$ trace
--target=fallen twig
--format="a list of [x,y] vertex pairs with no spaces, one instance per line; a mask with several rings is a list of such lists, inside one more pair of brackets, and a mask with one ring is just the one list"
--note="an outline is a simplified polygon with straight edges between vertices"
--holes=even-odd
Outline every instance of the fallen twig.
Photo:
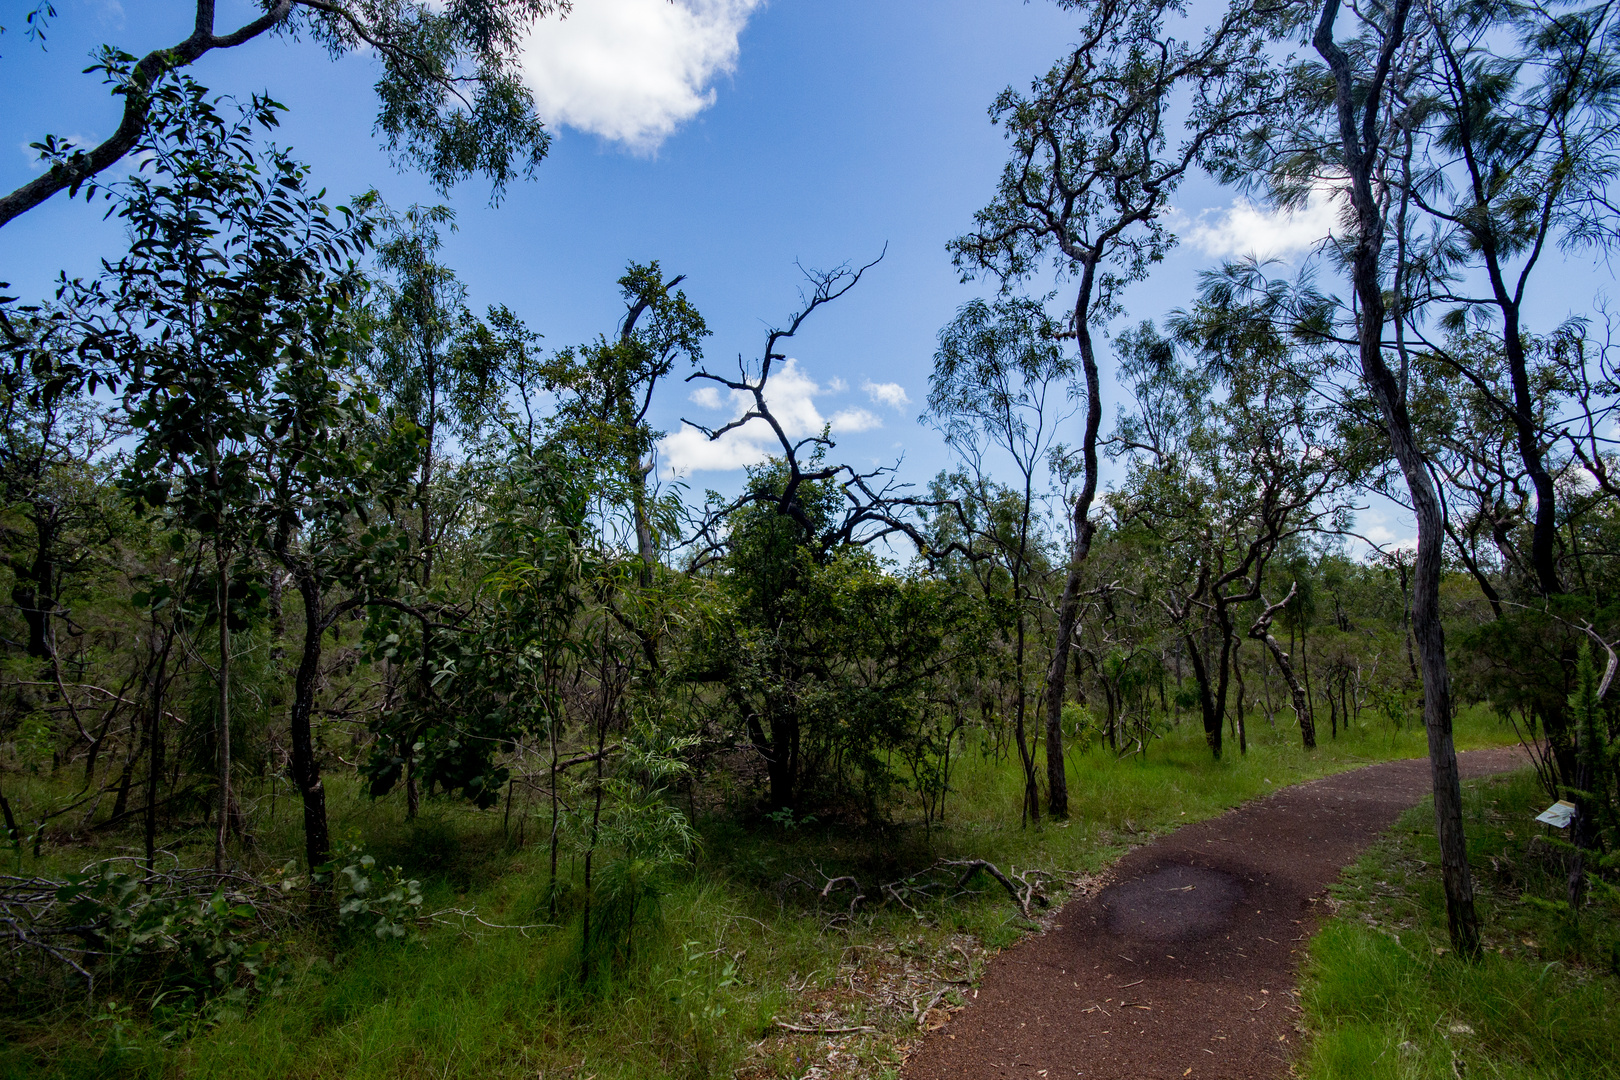
[[927,1004],[916,1010],[913,1019],[919,1029],[925,1025],[928,1014],[950,990],[950,986],[945,986],[938,989],[928,1001]]
[[826,1027],[812,1027],[792,1024],[779,1020],[774,1022],[777,1028],[798,1033],[824,1035],[875,1032],[877,1028],[869,1026],[852,1026],[832,1028]]

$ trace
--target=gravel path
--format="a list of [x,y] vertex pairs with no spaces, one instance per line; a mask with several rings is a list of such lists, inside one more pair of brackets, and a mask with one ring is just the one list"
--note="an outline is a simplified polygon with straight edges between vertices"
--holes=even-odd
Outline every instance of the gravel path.
[[[1066,905],[1048,931],[1001,953],[991,964],[968,1006],[921,1043],[902,1070],[906,1080],[983,1080],[1004,1077],[1117,1079],[1285,1078],[1298,1038],[1293,992],[1305,943],[1321,922],[1323,890],[1406,810],[1432,790],[1427,760],[1409,760],[1371,766],[1288,788],[1208,821],[1192,824],[1127,854],[1111,871],[1109,887]],[[1506,748],[1459,753],[1463,778],[1508,771],[1527,763],[1520,749]]]

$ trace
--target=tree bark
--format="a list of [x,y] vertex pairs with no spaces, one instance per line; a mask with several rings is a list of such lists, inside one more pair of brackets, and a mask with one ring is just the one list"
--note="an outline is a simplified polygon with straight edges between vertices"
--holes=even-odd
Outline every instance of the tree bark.
[[1097,529],[1088,516],[1098,488],[1099,466],[1097,447],[1101,419],[1100,376],[1088,327],[1080,316],[1084,308],[1077,308],[1076,330],[1087,392],[1087,411],[1082,446],[1085,473],[1082,488],[1073,505],[1072,518],[1073,535],[1064,589],[1059,609],[1053,654],[1047,675],[1046,714],[1048,809],[1053,818],[1069,817],[1062,731],[1062,710],[1066,695],[1066,674],[1078,620],[1081,577]]
[[293,7],[292,0],[279,0],[262,15],[229,35],[217,36],[213,33],[215,0],[198,0],[194,32],[176,46],[153,50],[134,65],[124,94],[125,104],[121,122],[113,135],[88,152],[78,152],[9,194],[0,197],[0,227],[64,189],[76,192],[79,187],[129,154],[146,131],[151,104],[150,91],[164,72],[189,65],[213,49],[235,47],[265,32],[285,20]]
[[163,701],[167,662],[173,639],[172,634],[165,634],[163,645],[157,656],[156,672],[150,684],[151,701],[148,716],[150,755],[146,780],[146,801],[144,817],[144,841],[146,866],[149,874],[155,867],[156,812],[158,801],[158,793],[164,767],[162,733]]
[[1221,758],[1223,734],[1221,713],[1217,706],[1216,697],[1211,687],[1207,661],[1189,632],[1184,632],[1183,636],[1199,690],[1201,716],[1207,743],[1215,760]]
[[[303,810],[306,860],[312,874],[329,860],[330,845],[325,793],[313,744],[312,719],[314,700],[318,688],[324,633],[328,625],[319,583],[313,574],[307,571],[297,574],[296,583],[304,605],[304,637],[302,651],[295,677],[294,694],[289,719],[292,779],[300,792]],[[321,890],[311,889],[311,908],[319,906]]]
[[[1403,42],[1412,0],[1395,0],[1372,78],[1366,86],[1356,87],[1349,57],[1332,37],[1340,0],[1326,0],[1312,43],[1333,73],[1339,134],[1357,227],[1351,259],[1352,281],[1359,305],[1358,350],[1363,381],[1377,403],[1397,461],[1406,481],[1419,530],[1419,547],[1413,578],[1412,625],[1422,672],[1425,720],[1434,788],[1434,804],[1451,941],[1458,954],[1471,958],[1480,953],[1479,923],[1467,859],[1457,764],[1452,732],[1449,677],[1439,599],[1445,533],[1443,511],[1407,411],[1405,389],[1387,365],[1381,348],[1386,309],[1379,266],[1385,223],[1374,188],[1374,173],[1379,150],[1379,120],[1390,70]],[[1357,107],[1363,110],[1358,130]]]
[[1293,598],[1297,583],[1279,604],[1268,605],[1249,630],[1250,637],[1265,644],[1290,691],[1294,708],[1300,725],[1303,746],[1308,749],[1315,748],[1316,740],[1314,725],[1309,711],[1305,689],[1294,674],[1288,653],[1282,650],[1276,639],[1268,630],[1277,611],[1281,610]]
[[218,647],[220,652],[217,685],[218,690],[216,748],[218,775],[218,820],[215,840],[214,867],[216,872],[223,870],[231,807],[231,742],[229,689],[230,659],[228,550],[221,543],[217,550]]

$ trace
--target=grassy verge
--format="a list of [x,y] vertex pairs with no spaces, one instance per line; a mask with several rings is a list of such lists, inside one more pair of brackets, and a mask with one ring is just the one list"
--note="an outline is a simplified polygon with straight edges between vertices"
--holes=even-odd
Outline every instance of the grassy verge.
[[1563,860],[1539,838],[1546,828],[1532,820],[1548,800],[1529,772],[1465,784],[1465,813],[1487,950],[1477,963],[1464,963],[1449,954],[1431,807],[1414,808],[1334,889],[1339,914],[1313,942],[1301,998],[1312,1040],[1299,1072],[1315,1080],[1452,1080],[1478,1077],[1559,1080],[1609,1080],[1620,1075],[1620,905],[1613,892],[1596,892],[1575,918],[1566,904]]
[[[945,858],[976,858],[1053,875],[1055,900],[1139,842],[1282,786],[1367,763],[1424,753],[1423,733],[1367,724],[1305,753],[1291,730],[1254,730],[1249,753],[1212,762],[1194,725],[1182,725],[1139,757],[1118,760],[1099,748],[1070,757],[1072,821],[1021,829],[1017,767],[972,750],[962,755],[943,823],[926,830],[900,807],[891,827],[857,827],[833,820],[785,826],[718,811],[701,822],[704,842],[691,874],[667,888],[658,930],[640,935],[636,953],[608,984],[579,989],[575,925],[510,932],[435,924],[407,943],[385,942],[338,950],[318,939],[298,937],[280,944],[289,976],[279,992],[246,1013],[222,1012],[204,1025],[164,1031],[142,1011],[104,1000],[4,1024],[0,1077],[478,1077],[504,1075],[634,1078],[675,1076],[816,1077],[893,1075],[908,1044],[962,1000],[990,953],[1033,927],[999,888],[981,877],[973,895],[947,903],[879,904],[875,887]],[[340,779],[332,784],[334,837],[351,839],[424,881],[427,910],[474,909],[489,923],[526,924],[544,921],[544,827],[520,806],[507,829],[501,809],[482,813],[435,801],[409,824],[393,802],[370,803]],[[261,825],[260,847],[267,867],[298,848],[296,808],[287,803]],[[1481,713],[1459,723],[1459,744],[1466,748],[1512,741],[1495,720]],[[849,890],[824,899],[800,881],[822,882],[822,875],[855,875],[873,899],[851,910]],[[83,848],[25,857],[27,873],[68,867],[89,857]],[[180,853],[201,861],[211,840],[201,827]],[[527,813],[526,844],[515,836]]]

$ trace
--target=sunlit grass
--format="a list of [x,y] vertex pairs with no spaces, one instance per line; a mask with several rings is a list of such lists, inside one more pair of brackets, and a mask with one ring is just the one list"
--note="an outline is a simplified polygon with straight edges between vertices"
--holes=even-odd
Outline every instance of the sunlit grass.
[[1313,1080],[1454,1080],[1455,1076],[1567,1080],[1610,1080],[1620,1072],[1620,906],[1600,892],[1574,917],[1556,909],[1566,895],[1562,858],[1532,840],[1544,829],[1531,820],[1548,800],[1532,774],[1524,773],[1465,785],[1465,811],[1487,949],[1477,962],[1462,962],[1449,952],[1430,807],[1417,807],[1347,874],[1336,895],[1347,905],[1312,943],[1302,1001],[1313,1036],[1302,1072]]
[[[227,1015],[193,1033],[163,1033],[136,1019],[122,1027],[105,1018],[104,1003],[12,1025],[0,1061],[0,1076],[347,1077],[461,1077],[567,1075],[624,1078],[729,1075],[747,1059],[776,1016],[794,1017],[796,991],[826,985],[849,947],[903,939],[920,952],[941,948],[949,934],[970,933],[989,946],[1008,945],[1029,926],[1001,891],[985,884],[974,900],[907,911],[822,904],[790,879],[851,872],[867,883],[890,881],[948,857],[986,858],[1004,867],[1083,873],[1099,869],[1131,844],[1292,783],[1374,761],[1424,754],[1423,732],[1361,725],[1307,753],[1292,729],[1251,728],[1249,752],[1214,760],[1190,721],[1125,760],[1098,746],[1069,756],[1071,820],[1019,827],[1021,777],[1014,758],[997,758],[975,744],[960,753],[943,821],[925,829],[914,804],[899,803],[886,827],[829,820],[788,829],[733,809],[702,821],[703,842],[691,872],[663,897],[661,928],[640,938],[632,962],[608,987],[578,988],[577,927],[464,933],[439,925],[408,944],[382,943],[336,952],[315,937],[286,942],[289,977],[279,994],[244,1015]],[[347,777],[331,779],[333,840],[358,844],[423,880],[427,909],[474,908],[489,922],[520,926],[547,921],[544,826],[520,806],[513,816],[430,800],[417,822],[406,822],[396,797],[373,803]],[[268,867],[300,849],[298,806],[282,793],[273,814],[260,802],[259,859]],[[1461,718],[1457,739],[1462,747],[1512,742],[1511,733],[1482,712]],[[756,1075],[802,1075],[808,1060],[784,1049],[748,1065]],[[85,860],[77,851],[46,853],[39,871]],[[210,839],[201,827],[182,850],[200,859]],[[887,1066],[877,1049],[869,1073],[879,1076]]]

